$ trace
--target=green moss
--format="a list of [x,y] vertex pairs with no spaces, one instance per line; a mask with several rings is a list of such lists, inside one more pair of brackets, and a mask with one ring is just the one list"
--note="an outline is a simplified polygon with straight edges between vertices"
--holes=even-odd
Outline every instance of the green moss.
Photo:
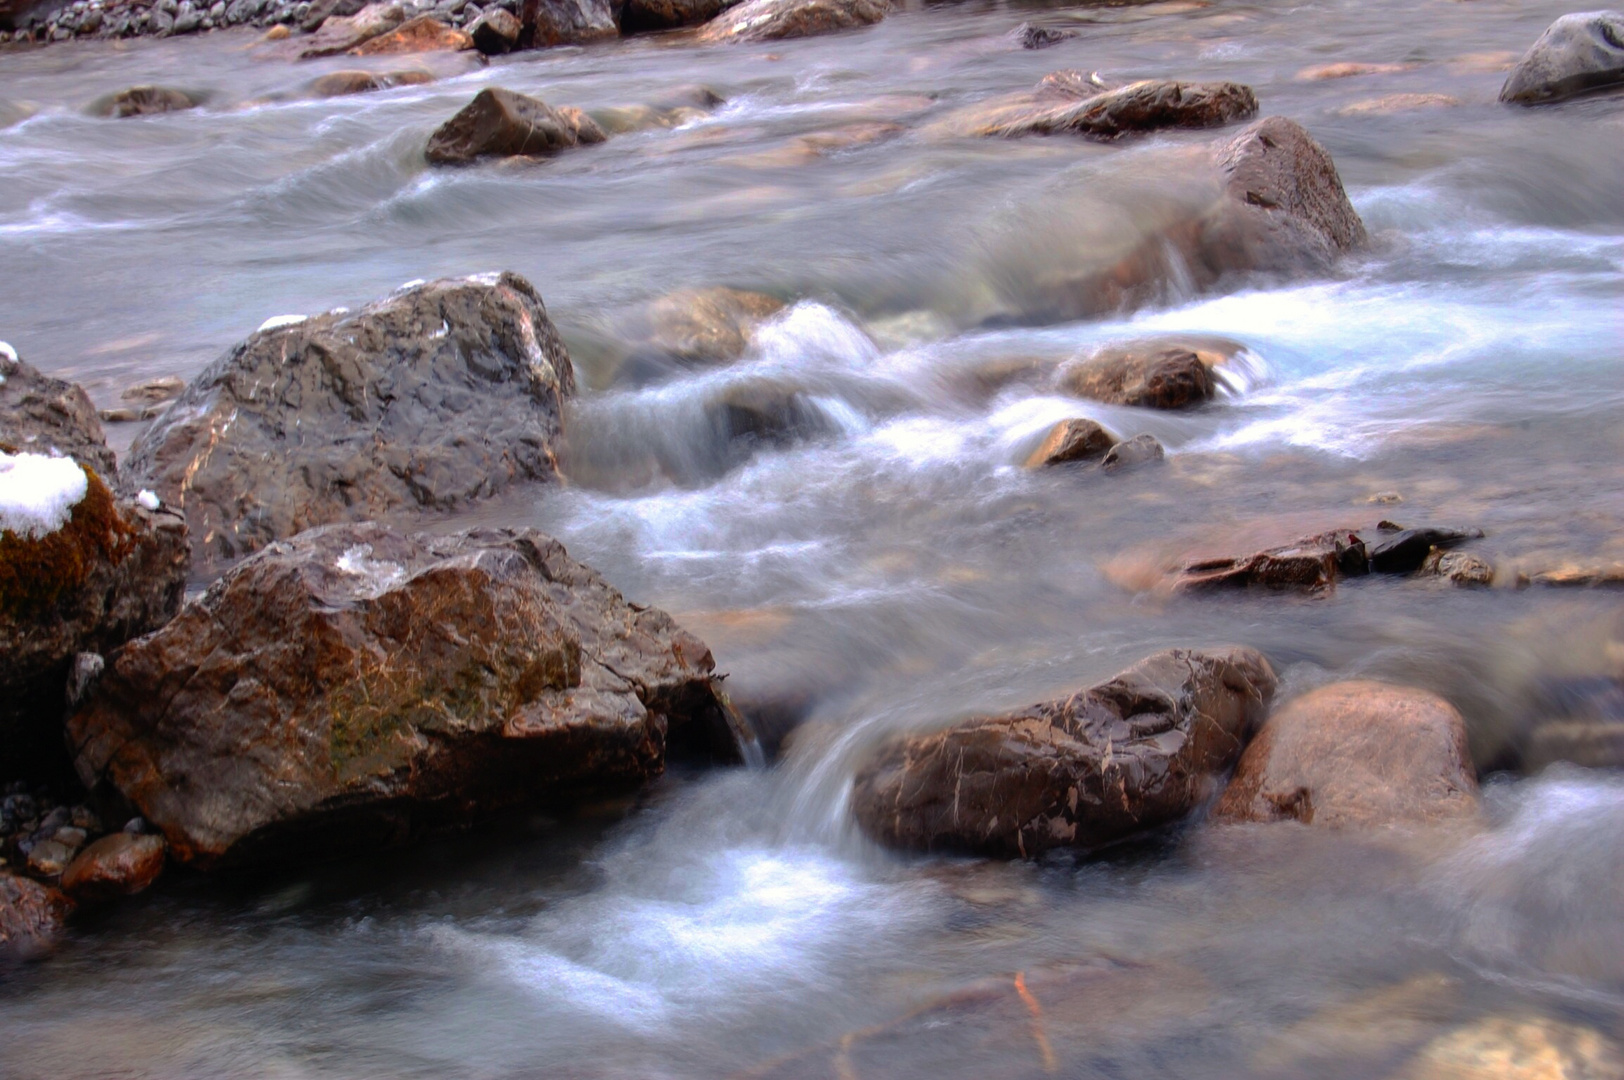
[[0,532],[0,616],[18,623],[55,613],[61,603],[82,588],[98,564],[122,561],[136,541],[134,531],[119,514],[111,492],[93,470],[82,466],[88,479],[86,494],[74,508],[69,520],[59,530],[39,538],[22,537],[9,531]]

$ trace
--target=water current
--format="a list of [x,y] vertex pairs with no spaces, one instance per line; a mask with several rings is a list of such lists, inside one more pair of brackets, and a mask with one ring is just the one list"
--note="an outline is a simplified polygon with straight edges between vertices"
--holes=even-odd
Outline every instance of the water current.
[[[360,97],[311,101],[302,85],[353,60],[289,64],[241,33],[0,53],[0,339],[109,406],[132,381],[195,372],[271,316],[364,304],[409,280],[511,268],[533,281],[568,340],[585,388],[570,418],[572,484],[481,509],[477,519],[545,528],[634,599],[664,607],[710,644],[737,697],[797,726],[765,769],[676,769],[636,799],[557,818],[512,819],[410,850],[253,881],[185,878],[75,929],[57,954],[0,982],[0,1076],[23,1078],[1151,1077],[1379,1077],[1462,1024],[1542,1018],[1624,1037],[1624,779],[1570,765],[1529,768],[1515,748],[1566,687],[1624,676],[1619,593],[1366,580],[1325,597],[1179,598],[1135,588],[1161,552],[1387,518],[1485,529],[1478,550],[1504,569],[1624,556],[1624,96],[1521,111],[1495,103],[1506,66],[1565,8],[1548,0],[1173,0],[1137,6],[910,5],[869,31],[762,46],[708,47],[663,37],[497,59],[410,58],[439,81]],[[1371,836],[1287,827],[1185,828],[1099,857],[1009,864],[888,854],[854,831],[846,801],[855,764],[887,734],[1069,693],[1166,646],[1230,643],[1264,649],[1292,693],[1341,677],[1374,676],[1440,691],[1464,712],[1487,793],[1487,823],[1478,831]],[[1267,113],[1297,118],[1330,150],[1373,242],[1326,280],[1233,280],[1200,296],[1174,282],[1139,310],[1076,322],[1032,317],[1044,281],[1121,243],[1180,188],[1168,149],[1211,140],[1201,132],[1106,146],[1067,139],[936,140],[927,125],[950,108],[1030,86],[1055,68],[1248,83]],[[593,110],[651,102],[698,83],[727,103],[679,128],[638,131],[545,163],[431,172],[420,160],[425,136],[481,87],[494,84]],[[1152,330],[1223,334],[1252,350],[1246,377],[1223,402],[1177,415],[1083,404],[983,374],[1011,358],[1058,358]],[[639,387],[614,382],[614,326],[641,302],[680,287],[720,283],[794,299],[736,366]],[[704,404],[750,380],[795,388],[815,415],[813,438],[731,458],[714,447]],[[1075,414],[1163,441],[1168,462],[1121,475],[1019,467],[1050,423]],[[141,82],[207,92],[201,110],[116,123],[84,114],[98,95]],[[901,125],[893,137],[814,155],[797,138],[861,123]],[[1004,35],[1027,18],[1080,32],[1059,47],[1025,52]],[[1342,79],[1303,79],[1304,69],[1348,60],[1393,67]]]

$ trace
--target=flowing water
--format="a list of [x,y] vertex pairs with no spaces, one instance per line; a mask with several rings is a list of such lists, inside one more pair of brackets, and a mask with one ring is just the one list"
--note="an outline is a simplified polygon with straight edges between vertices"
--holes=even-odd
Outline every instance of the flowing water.
[[[0,982],[0,1074],[9,1077],[1101,1077],[1390,1076],[1423,1046],[1565,1024],[1624,1040],[1624,779],[1570,765],[1531,769],[1518,751],[1530,726],[1624,674],[1619,593],[1363,579],[1325,597],[1178,598],[1138,587],[1167,552],[1377,520],[1475,526],[1504,576],[1569,560],[1624,561],[1624,96],[1518,111],[1494,103],[1506,67],[1564,8],[1540,0],[1178,1],[1126,7],[913,6],[860,34],[726,49],[656,38],[499,59],[422,58],[439,82],[354,98],[309,101],[300,87],[343,61],[290,65],[239,35],[0,52],[0,334],[45,371],[82,382],[103,406],[140,378],[193,373],[271,316],[362,304],[412,279],[512,268],[533,280],[568,339],[586,388],[570,420],[572,485],[482,509],[480,519],[546,528],[633,598],[665,607],[705,639],[780,751],[770,768],[675,770],[634,802],[496,825],[411,850],[261,881],[172,878],[167,887],[75,929],[57,954]],[[1292,692],[1337,678],[1367,675],[1432,688],[1462,708],[1486,785],[1486,824],[1469,831],[1367,837],[1299,828],[1187,828],[1094,858],[1008,864],[887,854],[855,833],[845,801],[854,767],[888,733],[1069,693],[1164,647],[1228,642],[1263,648]],[[931,138],[929,124],[954,107],[1026,87],[1056,68],[1247,82],[1267,113],[1296,117],[1330,150],[1374,242],[1327,280],[1237,280],[1198,296],[1177,278],[1140,310],[1081,322],[1041,317],[1043,283],[1119,246],[1182,196],[1177,150],[1215,137],[1195,132],[1106,147],[1063,138],[975,142]],[[713,113],[536,164],[430,172],[419,157],[428,132],[486,84],[596,110],[658,101],[697,83],[727,98]],[[1225,401],[1180,415],[1089,405],[986,372],[1153,330],[1224,334],[1250,347],[1245,375]],[[615,379],[615,327],[641,302],[681,286],[718,283],[795,298],[735,366],[635,386]],[[1048,425],[1075,414],[1163,441],[1169,461],[1121,475],[1019,468]],[[746,454],[717,445],[707,406],[740,387],[791,388],[808,437]],[[82,112],[101,93],[147,81],[207,92],[199,111],[116,123]],[[1003,34],[1028,17],[1080,34],[1040,53],[1015,49]],[[879,122],[891,137],[812,154],[800,136]],[[1301,79],[1303,69],[1346,60],[1399,66],[1354,78]]]

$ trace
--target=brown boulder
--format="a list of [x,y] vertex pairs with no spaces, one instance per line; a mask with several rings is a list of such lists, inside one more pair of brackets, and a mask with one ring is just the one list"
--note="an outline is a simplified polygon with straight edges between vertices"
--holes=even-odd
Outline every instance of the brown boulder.
[[1444,698],[1423,690],[1367,681],[1350,681],[1325,686],[1297,698],[1272,715],[1241,758],[1234,777],[1214,811],[1218,820],[1262,822],[1289,819],[1315,825],[1368,827],[1460,819],[1477,813],[1479,789],[1467,745],[1466,722]]
[[279,861],[398,841],[431,828],[520,803],[563,803],[632,788],[661,773],[668,744],[725,734],[709,650],[659,610],[630,603],[555,541],[532,530],[475,529],[443,537],[401,534],[376,524],[326,526],[276,544],[237,565],[163,628],[117,652],[87,706],[70,718],[69,735],[80,776],[91,788],[113,787],[166,836],[176,859],[203,864]]
[[80,852],[63,874],[60,883],[64,892],[76,902],[82,904],[101,902],[145,891],[157,878],[164,867],[166,844],[161,836],[119,832],[96,841]]
[[384,73],[355,70],[334,72],[315,79],[309,85],[310,92],[314,97],[325,98],[380,91],[402,86],[427,84],[434,81],[434,76],[428,72],[407,70]]
[[135,87],[115,93],[99,100],[91,106],[91,114],[109,118],[125,118],[158,114],[192,109],[200,103],[198,98],[184,91],[172,88],[148,85]]
[[502,8],[493,5],[467,28],[475,48],[481,53],[487,55],[499,55],[512,51],[519,43],[522,25],[516,16]]
[[705,24],[699,32],[698,40],[705,43],[766,41],[812,36],[872,25],[882,20],[888,11],[888,0],[747,0],[726,10]]
[[575,108],[556,109],[537,99],[499,88],[486,88],[431,136],[425,152],[428,162],[438,165],[465,165],[487,156],[548,156],[579,145],[604,142],[607,136],[597,124]]
[[1058,422],[1052,427],[1042,443],[1024,462],[1024,467],[1034,469],[1081,461],[1089,461],[1101,458],[1117,443],[1117,438],[1096,422],[1085,418],[1073,418]]
[[1035,705],[1004,716],[974,719],[932,734],[905,737],[882,751],[856,775],[853,804],[858,823],[883,843],[906,848],[962,850],[992,855],[1032,857],[1054,847],[1096,848],[1178,819],[1204,799],[1216,777],[1231,766],[1266,710],[1277,680],[1265,659],[1253,649],[1233,648],[1215,651],[1170,650],[1148,658],[1113,679],[1064,699]]
[[1222,367],[1245,348],[1241,344],[1219,339],[1157,337],[1102,346],[1085,359],[1067,362],[1056,373],[1056,388],[1073,395],[1112,404],[1127,405],[1177,410],[1211,400],[1225,380]]
[[519,48],[536,48],[585,43],[615,38],[620,34],[609,0],[525,0],[521,10],[521,32],[518,44]]
[[441,51],[459,51],[473,48],[473,40],[467,33],[439,21],[431,15],[422,15],[405,22],[397,28],[374,37],[348,51],[350,55],[359,56],[387,55]]
[[0,958],[11,956],[28,958],[48,949],[72,910],[72,903],[59,891],[26,878],[0,871]]
[[740,0],[626,0],[621,10],[620,20],[621,32],[627,35],[698,25],[709,21]]
[[415,284],[354,313],[335,311],[257,332],[203,372],[164,416],[138,438],[127,457],[128,485],[148,487],[187,516],[199,565],[211,569],[317,524],[374,519],[390,513],[451,510],[499,493],[519,482],[557,480],[563,402],[576,390],[571,359],[531,284],[515,274]]
[[311,59],[347,53],[368,41],[400,26],[406,19],[404,8],[397,2],[379,2],[366,5],[353,15],[329,17],[322,22],[319,29],[299,51],[300,58]]

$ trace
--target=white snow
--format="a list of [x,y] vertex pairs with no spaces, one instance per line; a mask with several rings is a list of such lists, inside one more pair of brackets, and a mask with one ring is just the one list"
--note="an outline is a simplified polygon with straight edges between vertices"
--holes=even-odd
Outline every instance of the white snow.
[[12,455],[0,451],[0,530],[12,532],[23,538],[36,539],[47,535],[62,527],[87,491],[88,481],[84,470],[70,458],[28,453]]
[[299,324],[307,320],[307,315],[282,315],[269,318],[262,323],[258,329],[261,332]]
[[15,348],[5,341],[0,341],[0,356],[13,363],[19,362],[19,356]]
[[145,508],[150,511],[154,511],[158,510],[161,504],[157,495],[152,490],[142,489],[137,496],[137,501]]
[[426,284],[426,280],[421,278],[416,278],[401,284],[395,291],[400,292],[406,291]]
[[406,568],[398,563],[373,558],[373,547],[369,544],[358,544],[346,549],[335,562],[336,569],[343,573],[361,578],[354,591],[364,599],[376,598],[403,581],[406,576]]

